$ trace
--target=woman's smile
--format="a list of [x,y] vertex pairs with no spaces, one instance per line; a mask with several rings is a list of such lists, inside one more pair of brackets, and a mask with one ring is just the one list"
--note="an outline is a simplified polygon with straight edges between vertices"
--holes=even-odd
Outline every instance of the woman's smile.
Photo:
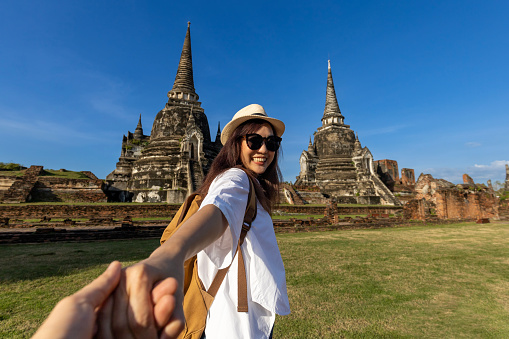
[[[242,141],[241,154],[241,159],[243,164],[245,168],[250,170],[259,175],[264,173],[268,167],[272,162],[274,158],[275,152],[268,150],[264,141],[258,150],[253,150],[249,148],[245,139]],[[263,124],[255,133],[264,138],[274,135],[271,126],[267,124]]]

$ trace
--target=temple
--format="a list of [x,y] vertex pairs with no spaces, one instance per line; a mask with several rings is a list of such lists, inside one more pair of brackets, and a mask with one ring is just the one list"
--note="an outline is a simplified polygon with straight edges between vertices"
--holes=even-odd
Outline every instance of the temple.
[[134,134],[130,132],[123,138],[121,154],[115,170],[106,177],[108,184],[108,194],[110,201],[163,202],[174,203],[180,203],[185,200],[186,196],[198,188],[207,172],[213,159],[221,149],[219,129],[213,142],[211,139],[208,121],[194,87],[191,46],[190,25],[189,22],[175,80],[172,88],[167,94],[168,100],[164,107],[155,117],[150,136],[144,135],[141,123],[141,115]]
[[367,147],[362,147],[358,137],[350,127],[343,122],[345,118],[340,111],[335,91],[329,59],[325,109],[321,120],[322,124],[314,134],[314,140],[310,139],[308,150],[303,151],[300,158],[300,172],[295,183],[296,188],[304,189],[318,186],[320,192],[326,196],[335,198],[337,202],[349,203],[372,204],[402,205],[378,177],[374,169],[373,156]]

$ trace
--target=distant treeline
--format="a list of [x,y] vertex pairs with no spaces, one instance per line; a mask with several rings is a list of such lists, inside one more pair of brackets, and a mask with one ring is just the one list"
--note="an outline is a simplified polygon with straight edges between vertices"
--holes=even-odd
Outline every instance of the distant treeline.
[[26,168],[21,165],[16,163],[6,163],[0,162],[0,170],[18,171],[19,170],[25,169]]

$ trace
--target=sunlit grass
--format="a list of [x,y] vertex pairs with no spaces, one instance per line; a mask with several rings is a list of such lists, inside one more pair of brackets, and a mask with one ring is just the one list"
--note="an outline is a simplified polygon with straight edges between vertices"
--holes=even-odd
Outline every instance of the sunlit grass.
[[[278,234],[277,238],[286,268],[288,290],[292,311],[289,316],[277,317],[273,338],[509,338],[509,223],[476,224],[470,223],[435,226],[419,226],[395,228],[351,230],[312,233]],[[1,245],[0,250],[0,338],[28,337],[39,325],[59,299],[77,290],[95,277],[115,258],[127,264],[144,259],[158,244],[157,239],[77,243],[62,243],[27,245]]]

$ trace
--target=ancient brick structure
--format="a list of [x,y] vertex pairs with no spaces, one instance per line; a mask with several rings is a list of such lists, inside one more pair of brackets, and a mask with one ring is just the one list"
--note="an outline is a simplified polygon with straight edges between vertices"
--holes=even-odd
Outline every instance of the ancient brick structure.
[[439,189],[436,193],[436,205],[437,216],[441,219],[475,219],[486,218],[497,219],[499,218],[498,209],[498,199],[495,195],[490,193],[486,190],[482,191],[473,190],[469,187],[465,187],[461,188],[461,186],[454,189]]
[[463,174],[463,183],[466,184],[475,185],[475,183],[473,179],[467,174]]
[[337,203],[333,197],[332,199],[330,199],[326,207],[324,217],[328,223],[337,224],[339,221],[339,212],[338,208]]
[[24,176],[19,178],[12,183],[8,190],[4,193],[3,198],[3,203],[19,203],[28,201],[32,200],[31,193],[37,181],[39,176],[43,169],[43,166],[32,166],[26,170]]
[[434,205],[427,200],[423,198],[419,199],[414,199],[407,202],[403,207],[403,215],[404,219],[409,220],[428,220],[435,212]]
[[401,182],[402,184],[407,186],[411,186],[415,185],[415,178],[414,169],[404,168],[402,168],[401,171]]
[[[421,174],[415,186],[417,194],[415,198],[419,201],[425,200],[430,203],[436,214],[439,219],[450,219],[469,220],[485,218],[495,219],[499,219],[499,202],[493,191],[490,191],[484,184],[476,184],[466,178],[468,183],[455,185],[442,179],[434,179],[430,174]],[[427,218],[420,207],[416,207],[415,199],[404,205],[413,211],[414,219],[418,219],[414,215],[420,215],[422,219]]]
[[11,180],[11,186],[4,192],[2,200],[3,203],[43,202],[107,202],[107,197],[103,191],[104,185],[103,181],[97,178],[92,172],[86,171],[80,172],[89,178],[75,179],[49,176],[43,169],[43,166],[32,166],[26,170],[24,175]]
[[509,220],[509,200],[500,200],[499,203],[499,216],[501,220]]
[[508,191],[509,191],[509,165],[507,164],[505,165],[506,169],[506,173],[505,186],[505,190]]
[[339,202],[346,202],[366,204],[379,204],[400,205],[400,203],[378,177],[374,169],[372,155],[367,147],[362,147],[358,138],[348,125],[344,124],[344,117],[339,108],[337,100],[329,61],[325,108],[322,119],[322,125],[314,134],[314,142],[310,140],[308,150],[302,152],[300,159],[300,173],[294,185],[311,186],[319,186],[321,192],[327,196],[337,197]]
[[383,159],[384,160],[380,160],[374,161],[374,165],[377,170],[377,172],[379,168],[381,172],[385,173],[390,176],[390,177],[394,182],[398,182],[400,180],[399,177],[398,165],[397,161],[393,160]]
[[292,185],[287,184],[283,184],[282,187],[282,191],[281,189],[280,194],[282,193],[283,197],[280,196],[280,201],[285,201],[292,205],[296,204],[297,205],[302,205],[305,203],[303,199],[301,197],[295,190],[292,186]]
[[138,202],[163,202],[178,203],[183,202],[187,195],[198,188],[209,168],[211,163],[221,148],[219,128],[214,142],[211,140],[208,121],[194,87],[189,23],[173,88],[168,92],[168,101],[165,106],[155,117],[150,137],[143,135],[140,121],[134,134],[124,137],[121,155],[116,169],[105,178],[110,185],[109,190],[112,200],[132,200]]
[[443,179],[435,179],[432,175],[428,174],[421,174],[418,179],[417,183],[415,185],[416,199],[421,199],[423,198],[436,204],[436,198],[435,193],[438,189],[443,188],[453,188],[455,185]]
[[107,197],[103,190],[104,182],[99,179],[73,179],[54,177],[50,177],[40,176],[36,182],[32,191],[32,197],[31,201],[58,202],[107,202]]

